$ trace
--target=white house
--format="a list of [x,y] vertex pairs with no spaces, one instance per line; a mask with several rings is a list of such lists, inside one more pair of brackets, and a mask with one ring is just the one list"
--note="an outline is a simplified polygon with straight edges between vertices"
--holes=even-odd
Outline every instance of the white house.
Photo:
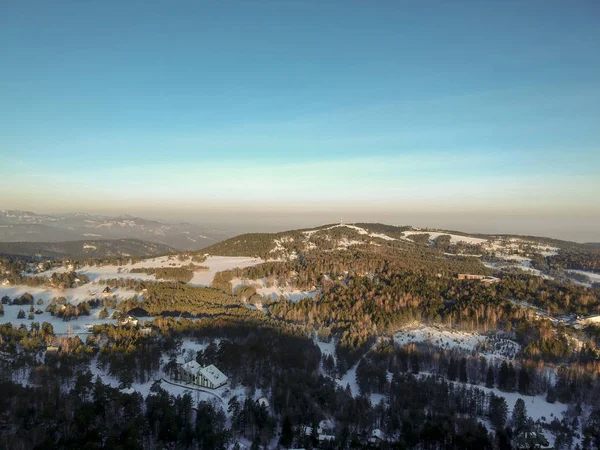
[[260,406],[264,406],[265,408],[269,408],[270,404],[267,398],[263,396],[259,398],[258,398],[255,403]]
[[377,444],[382,441],[385,440],[385,434],[379,429],[374,429],[371,434],[371,435],[369,439],[369,443],[373,444]]
[[137,318],[133,317],[134,316],[126,315],[128,316],[124,316],[119,319],[118,324],[121,326],[137,326],[139,322]]
[[[317,437],[319,441],[331,441],[335,440],[335,425],[333,421],[325,419],[327,420],[321,420],[317,428]],[[305,435],[309,436],[312,435],[313,428],[309,426],[305,426],[304,429]]]
[[228,379],[220,370],[213,365],[202,367],[194,360],[178,365],[178,378],[183,381],[197,385],[202,387],[206,387],[212,389],[216,389],[226,384]]

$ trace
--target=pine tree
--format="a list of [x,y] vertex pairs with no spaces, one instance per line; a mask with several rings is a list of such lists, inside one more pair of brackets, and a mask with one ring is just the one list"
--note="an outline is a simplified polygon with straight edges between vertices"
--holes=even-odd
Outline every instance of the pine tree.
[[518,432],[524,427],[527,422],[527,413],[525,403],[523,399],[519,398],[515,403],[512,413],[511,418],[513,425]]
[[292,422],[290,416],[286,415],[283,420],[282,425],[281,436],[279,441],[279,445],[283,447],[289,447],[292,443],[293,439],[293,435]]
[[506,388],[508,384],[509,372],[508,365],[506,361],[507,360],[503,360],[500,367],[498,377],[498,387],[501,389],[506,389]]
[[420,371],[419,360],[419,356],[417,352],[412,352],[411,355],[411,362],[412,370],[413,374],[418,374]]
[[490,396],[488,414],[492,423],[496,429],[500,429],[504,427],[506,420],[508,412],[508,407],[506,401],[504,397],[498,396],[492,393]]
[[530,377],[528,372],[525,368],[521,368],[519,372],[518,385],[518,392],[523,395],[529,395],[530,389]]
[[516,371],[511,361],[508,366],[508,375],[506,389],[510,391],[514,391],[516,382]]
[[459,379],[461,383],[466,383],[468,382],[467,371],[467,362],[465,357],[462,357],[460,361]]
[[457,369],[456,362],[454,358],[455,357],[451,357],[448,368],[447,374],[448,380],[453,381],[455,381],[457,377]]
[[487,371],[486,380],[486,387],[489,388],[493,388],[495,384],[495,380],[494,371],[492,366],[490,366]]

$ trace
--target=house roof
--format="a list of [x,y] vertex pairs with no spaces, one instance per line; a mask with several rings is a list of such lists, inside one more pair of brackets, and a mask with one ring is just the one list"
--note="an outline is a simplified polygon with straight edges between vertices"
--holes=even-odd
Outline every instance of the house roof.
[[372,432],[372,437],[379,438],[379,439],[383,439],[384,437],[384,433],[379,429],[374,429]]
[[186,371],[195,373],[199,371],[201,367],[196,360],[192,360],[188,362],[182,365],[182,366]]
[[221,371],[211,364],[210,366],[204,367],[200,369],[200,373],[208,379],[212,383],[215,385],[220,384],[227,380],[227,378]]

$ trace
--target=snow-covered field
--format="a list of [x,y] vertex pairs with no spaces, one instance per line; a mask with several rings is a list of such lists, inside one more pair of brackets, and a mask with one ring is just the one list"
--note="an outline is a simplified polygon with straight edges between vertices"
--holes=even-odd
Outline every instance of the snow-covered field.
[[234,257],[214,256],[210,256],[200,265],[209,267],[208,271],[200,272],[196,272],[192,280],[187,284],[202,286],[209,286],[213,281],[215,273],[236,268],[245,268],[260,264],[265,261],[261,259],[252,257]]
[[[77,269],[77,273],[82,273],[89,277],[91,282],[96,282],[103,279],[120,278],[130,278],[142,280],[155,280],[154,275],[150,275],[143,273],[131,273],[131,269],[171,267],[180,267],[194,262],[190,259],[186,259],[182,261],[175,257],[169,256],[162,256],[164,257],[151,258],[132,264],[127,264],[120,266],[115,265],[93,266],[87,266]],[[194,277],[188,284],[202,286],[207,286],[211,284],[216,272],[237,268],[243,268],[259,264],[265,261],[260,259],[249,257],[236,257],[208,256],[205,262],[195,264],[208,267],[208,271],[199,271],[194,273]],[[64,267],[57,268],[37,274],[43,276],[50,276],[55,272],[65,272],[68,270]]]
[[269,287],[266,286],[266,281],[264,278],[256,280],[234,278],[231,283],[234,290],[241,286],[251,286],[255,288],[256,292],[260,295],[276,299],[280,297],[283,297],[291,301],[298,301],[304,298],[315,298],[318,294],[318,290],[316,289],[308,291],[293,289],[287,285],[283,287],[276,285]]
[[445,350],[451,350],[455,349],[459,351],[471,353],[476,351],[490,360],[495,359],[513,359],[520,350],[520,345],[512,340],[498,338],[491,336],[454,330],[450,330],[422,325],[416,327],[407,329],[397,333],[394,336],[394,341],[397,345],[402,346],[413,343],[420,343],[425,342]]
[[574,273],[587,276],[592,283],[600,283],[600,274],[598,273],[591,272],[579,270],[568,270],[565,272]]
[[427,342],[435,346],[445,349],[457,349],[470,352],[474,350],[486,341],[486,337],[482,335],[451,330],[446,330],[423,325],[415,328],[409,329],[399,332],[394,335],[394,342],[401,346],[413,343]]
[[[77,335],[85,342],[86,337],[89,333],[85,326],[91,326],[106,323],[116,324],[116,320],[110,318],[112,314],[115,310],[108,310],[109,314],[109,318],[101,319],[98,316],[102,309],[96,309],[92,310],[89,316],[82,316],[66,321],[45,311],[45,309],[48,304],[46,301],[43,305],[34,305],[35,310],[38,308],[45,312],[41,314],[34,314],[34,320],[27,319],[29,312],[29,305],[4,305],[4,316],[0,316],[0,324],[7,323],[12,323],[14,327],[23,324],[29,328],[32,322],[47,322],[51,324],[56,334],[65,334],[70,331],[73,335]],[[25,310],[25,318],[21,319],[16,318],[20,309]]]
[[486,239],[478,238],[467,236],[456,235],[444,232],[426,231],[406,231],[403,233],[406,238],[411,235],[425,234],[429,234],[430,240],[434,240],[443,235],[450,235],[451,239],[450,243],[455,244],[459,242],[463,242],[474,245],[481,244],[488,242]]

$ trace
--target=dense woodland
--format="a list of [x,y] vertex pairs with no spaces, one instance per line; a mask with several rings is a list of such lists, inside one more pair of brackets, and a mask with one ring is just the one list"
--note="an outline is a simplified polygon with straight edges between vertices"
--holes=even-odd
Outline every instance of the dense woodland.
[[[131,298],[117,302],[114,298],[94,299],[74,305],[59,297],[53,300],[25,326],[0,325],[0,385],[0,448],[185,448],[224,449],[243,437],[255,448],[327,448],[510,449],[519,431],[537,430],[556,435],[557,448],[600,448],[600,327],[591,325],[581,329],[556,321],[556,317],[600,313],[600,289],[518,273],[497,272],[484,266],[468,246],[452,246],[447,238],[388,241],[342,229],[322,230],[310,235],[318,250],[299,245],[303,231],[268,235],[246,235],[222,243],[230,254],[248,254],[247,242],[255,256],[272,257],[279,252],[295,252],[297,258],[217,273],[210,288],[186,285],[197,266],[138,269],[167,281],[142,281],[124,278],[102,281],[108,286],[131,290]],[[156,374],[173,372],[184,338],[208,343],[204,350],[185,355],[203,365],[214,364],[229,376],[229,388],[244,387],[246,396],[228,396],[226,405],[197,402],[189,396],[175,397],[167,392]],[[400,346],[393,342],[394,334],[416,323],[489,335],[489,340],[469,353],[423,343]],[[144,326],[95,325],[86,338],[56,335],[43,314],[52,314],[71,321],[100,309],[103,317],[134,314],[148,321]],[[541,396],[548,402],[569,404],[567,415],[544,422],[533,422],[523,401],[509,409],[502,392]],[[318,296],[297,301],[262,298],[251,285],[232,289],[232,279],[264,280],[264,284],[319,291]],[[28,262],[11,259],[2,261],[10,275],[69,288],[88,281],[73,270],[42,280],[23,275]],[[318,442],[316,434],[304,431],[325,419],[336,422],[334,441]],[[30,294],[1,299],[6,307],[41,308]],[[354,367],[359,396],[336,381]],[[496,283],[456,279],[459,272],[498,276]],[[368,225],[371,232],[399,236],[405,228]],[[91,365],[118,382],[119,389],[111,388],[91,373]],[[151,394],[145,398],[122,389],[152,383]],[[367,442],[374,428],[382,431],[388,440],[372,446]],[[335,343],[335,354],[322,354],[315,340]],[[485,359],[496,344],[506,352],[506,359]],[[342,251],[337,244],[345,239],[363,239],[362,243]],[[259,391],[271,403],[267,408],[251,400]],[[61,348],[57,355],[46,352],[48,345]],[[263,311],[248,306],[262,302]],[[194,262],[201,263],[205,256],[198,254]]]

